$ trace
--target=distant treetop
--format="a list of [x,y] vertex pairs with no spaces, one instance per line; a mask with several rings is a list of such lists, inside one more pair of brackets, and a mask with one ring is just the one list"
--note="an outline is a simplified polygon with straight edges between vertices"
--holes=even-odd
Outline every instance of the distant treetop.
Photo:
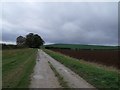
[[43,39],[37,34],[30,33],[26,35],[26,37],[21,36],[17,37],[16,42],[18,46],[24,46],[22,45],[32,48],[38,48],[44,44],[45,43]]

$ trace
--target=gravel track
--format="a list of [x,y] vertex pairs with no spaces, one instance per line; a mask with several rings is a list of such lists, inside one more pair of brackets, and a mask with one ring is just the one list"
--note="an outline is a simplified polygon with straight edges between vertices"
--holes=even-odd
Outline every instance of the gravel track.
[[96,89],[91,85],[78,75],[72,71],[68,68],[66,67],[62,64],[52,58],[47,54],[41,50],[38,50],[37,62],[35,68],[34,67],[34,72],[32,76],[30,88],[60,88],[61,86],[60,87],[58,80],[57,81],[57,77],[54,76],[54,72],[51,69],[48,63],[48,61],[52,64],[57,71],[64,79],[67,83],[70,88],[91,88],[93,90],[93,88]]

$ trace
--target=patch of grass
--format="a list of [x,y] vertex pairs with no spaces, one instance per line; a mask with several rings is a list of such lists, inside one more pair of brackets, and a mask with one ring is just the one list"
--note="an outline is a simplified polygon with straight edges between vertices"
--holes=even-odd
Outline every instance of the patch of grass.
[[[2,89],[2,50],[0,50],[0,90]],[[1,45],[0,47],[1,49]]]
[[2,88],[28,88],[28,86],[30,82],[30,76],[33,71],[34,66],[36,61],[35,58],[36,60],[36,49],[18,49],[14,50],[3,50],[2,55],[3,55],[2,60]]
[[49,64],[55,75],[57,77],[60,84],[63,88],[69,88],[69,86],[68,86],[66,81],[64,81],[64,79],[57,71],[52,64],[48,61]]
[[90,63],[90,62],[85,61],[81,60],[78,60],[74,58],[69,57],[59,53],[52,51],[48,50],[44,50],[45,52],[55,59],[69,68],[78,74],[91,84],[97,88],[100,89],[107,88],[111,88],[116,89],[120,88],[120,72],[116,70],[112,70],[104,68],[105,67],[101,67],[98,65],[99,66]]

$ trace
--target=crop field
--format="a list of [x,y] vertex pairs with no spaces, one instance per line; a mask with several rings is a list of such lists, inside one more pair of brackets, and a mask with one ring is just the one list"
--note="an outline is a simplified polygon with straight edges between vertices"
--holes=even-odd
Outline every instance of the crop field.
[[36,54],[36,49],[15,49],[13,50],[3,50],[2,55],[2,88],[27,88],[29,84],[30,79],[30,75],[33,71],[33,68],[35,64]]
[[117,67],[115,68],[120,68],[119,66],[120,62],[119,58],[118,58],[120,51],[106,50],[78,50],[80,51],[70,50],[56,49],[51,49],[51,50],[62,53],[63,54],[67,55],[71,57],[77,58],[78,59],[82,59],[87,61],[94,62],[105,65],[110,66]]
[[67,67],[69,68],[79,75],[87,81],[94,86],[99,90],[110,89],[111,90],[118,90],[120,88],[119,81],[120,77],[120,73],[119,70],[115,69],[116,68],[112,68],[101,66],[97,65],[99,64],[89,62],[82,60],[79,61],[79,59],[72,58],[63,54],[61,54],[57,52],[52,51],[47,49],[44,50],[44,51],[56,60],[63,64]]
[[112,67],[120,68],[119,63],[120,65],[120,61],[118,57],[120,53],[120,50],[118,48],[120,47],[114,46],[107,46],[91,45],[87,45],[71,44],[52,44],[54,45],[49,45],[43,46],[47,49],[50,49],[54,51],[59,52],[61,53],[69,56],[72,57],[79,59],[84,59],[84,60],[97,63],[109,66],[114,66]]

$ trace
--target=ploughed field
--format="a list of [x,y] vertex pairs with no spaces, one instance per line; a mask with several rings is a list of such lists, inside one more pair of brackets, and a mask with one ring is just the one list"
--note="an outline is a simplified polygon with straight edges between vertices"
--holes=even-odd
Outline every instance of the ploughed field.
[[116,50],[73,50],[69,49],[71,50],[67,49],[51,49],[51,50],[62,53],[63,54],[67,55],[71,57],[73,57],[79,59],[83,59],[87,61],[94,62],[105,65],[110,66],[112,66],[120,69],[120,65],[119,67],[120,61],[118,57],[120,52],[120,51]]

